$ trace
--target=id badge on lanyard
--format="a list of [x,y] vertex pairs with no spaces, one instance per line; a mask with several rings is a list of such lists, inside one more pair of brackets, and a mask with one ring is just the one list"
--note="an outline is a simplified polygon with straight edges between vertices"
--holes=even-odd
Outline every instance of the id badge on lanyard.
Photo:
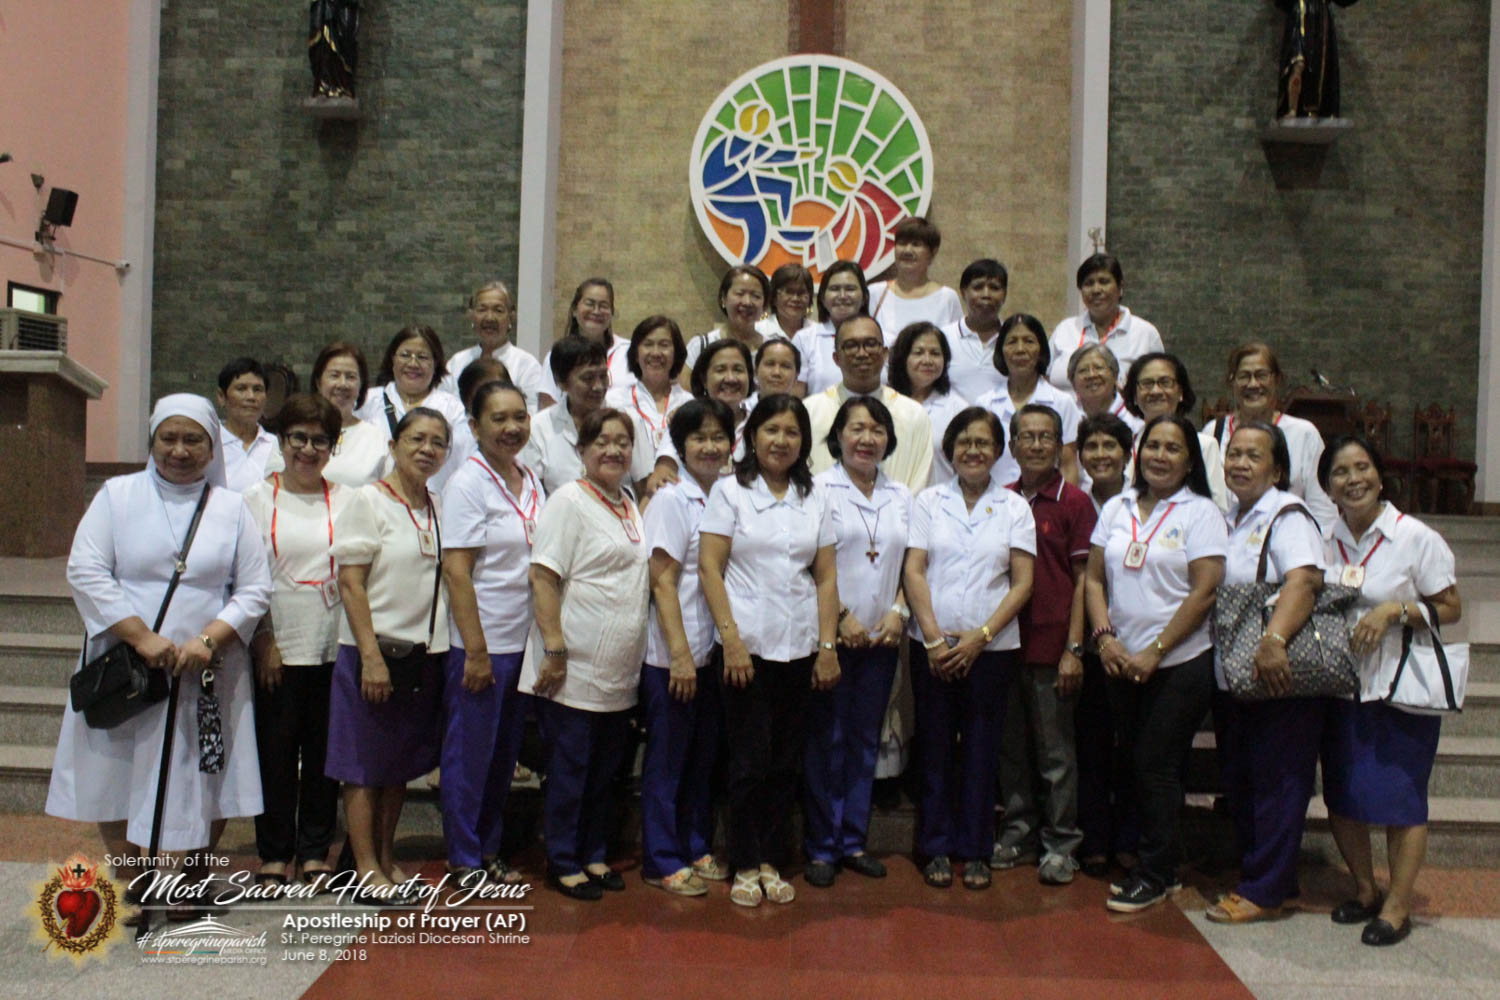
[[341,603],[341,599],[337,579],[329,579],[319,584],[320,592],[326,608],[333,609]]
[[433,558],[437,558],[437,547],[434,532],[430,529],[418,529],[419,550],[424,557]]

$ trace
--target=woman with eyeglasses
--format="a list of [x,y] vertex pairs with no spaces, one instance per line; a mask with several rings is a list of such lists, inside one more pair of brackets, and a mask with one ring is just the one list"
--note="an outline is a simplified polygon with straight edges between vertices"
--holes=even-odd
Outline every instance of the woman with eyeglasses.
[[[1186,421],[1197,401],[1186,366],[1175,354],[1154,352],[1140,356],[1130,366],[1122,391],[1128,413],[1145,423],[1161,416],[1182,416]],[[1224,485],[1222,450],[1211,433],[1198,433],[1198,447],[1212,498],[1223,513],[1229,510],[1229,497]],[[1134,468],[1142,431],[1137,433],[1128,468]]]
[[[457,396],[439,388],[447,360],[437,333],[430,326],[412,325],[400,329],[387,345],[376,378],[380,391],[368,397],[356,413],[363,419],[386,431],[386,442],[394,440],[397,426],[410,410],[421,407],[439,412],[451,427],[466,420],[463,404]],[[435,473],[431,487],[439,490],[457,463],[446,461]]]
[[811,273],[799,263],[787,263],[777,268],[770,277],[770,294],[767,313],[756,325],[756,329],[766,338],[780,337],[790,340],[812,322],[809,316],[814,295],[814,283]]
[[[607,374],[606,389],[631,385],[635,377],[628,369],[626,343],[613,334],[612,324],[615,313],[615,295],[612,283],[604,277],[592,277],[579,284],[575,290],[569,309],[569,319],[563,340],[576,337],[599,345],[605,350]],[[550,352],[542,359],[543,380],[538,406],[543,409],[562,399],[563,389],[556,380]]]
[[842,381],[843,375],[833,359],[837,326],[852,315],[867,315],[870,297],[864,273],[858,262],[839,260],[823,271],[818,287],[817,300],[818,322],[798,333],[793,340],[801,353],[803,367],[798,380],[801,387],[799,395],[804,397],[817,394]]
[[310,885],[331,872],[326,858],[337,824],[338,783],[323,775],[328,735],[330,689],[341,613],[333,552],[334,526],[354,491],[323,476],[342,425],[339,410],[321,395],[302,394],[290,397],[279,410],[281,470],[247,490],[244,498],[260,531],[270,562],[272,587],[270,611],[261,622],[250,648],[257,679],[255,715],[265,809],[255,820],[257,852],[261,861],[257,883],[284,884],[299,877]]

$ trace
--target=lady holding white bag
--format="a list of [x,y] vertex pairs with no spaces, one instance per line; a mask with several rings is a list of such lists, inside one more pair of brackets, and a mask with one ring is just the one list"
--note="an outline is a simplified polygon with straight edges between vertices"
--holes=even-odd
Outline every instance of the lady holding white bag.
[[[1334,909],[1331,919],[1340,924],[1365,923],[1361,941],[1375,946],[1395,944],[1409,935],[1412,888],[1426,853],[1427,787],[1438,744],[1440,716],[1403,711],[1387,701],[1409,628],[1426,644],[1430,640],[1421,602],[1430,602],[1440,624],[1455,624],[1462,614],[1452,551],[1435,531],[1382,500],[1383,462],[1372,444],[1358,436],[1340,436],[1328,444],[1319,463],[1318,480],[1341,512],[1326,543],[1327,581],[1360,588],[1362,596],[1351,614],[1351,649],[1362,658],[1360,700],[1333,702],[1325,729],[1322,752],[1324,791],[1332,833],[1356,881],[1357,895]],[[1375,881],[1369,831],[1371,825],[1385,826],[1391,870],[1390,890],[1383,897]]]

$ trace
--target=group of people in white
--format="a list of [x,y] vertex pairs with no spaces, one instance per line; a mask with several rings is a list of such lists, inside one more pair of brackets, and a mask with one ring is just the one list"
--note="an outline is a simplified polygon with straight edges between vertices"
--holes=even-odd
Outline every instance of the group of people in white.
[[[929,277],[941,235],[926,219],[899,226],[893,278],[871,284],[852,261],[825,270],[730,268],[719,287],[720,326],[688,340],[670,317],[646,316],[627,339],[614,334],[615,290],[601,278],[577,286],[564,334],[540,363],[508,340],[516,303],[501,282],[482,284],[467,301],[476,343],[450,357],[430,327],[409,325],[389,340],[373,379],[358,345],[332,342],[314,360],[310,392],[291,396],[264,430],[265,372],[245,358],[220,372],[218,404],[182,393],[157,401],[146,471],[107,481],[80,524],[67,570],[94,652],[124,641],[153,667],[177,672],[190,699],[206,665],[218,676],[227,766],[200,770],[198,716],[181,710],[160,845],[193,858],[216,843],[226,817],[255,815],[261,882],[327,880],[341,795],[349,834],[341,866],[360,873],[363,900],[389,906],[407,879],[394,843],[407,783],[438,767],[448,873],[516,883],[524,877],[502,853],[504,807],[530,713],[544,744],[543,839],[548,883],[578,901],[626,888],[607,854],[615,790],[636,710],[643,726],[641,873],[648,884],[688,897],[726,880],[734,904],[791,903],[792,821],[800,799],[805,884],[827,889],[845,872],[878,879],[887,869],[866,847],[875,778],[917,769],[917,861],[928,886],[986,889],[994,871],[1031,863],[1048,886],[1117,872],[1106,905],[1124,913],[1155,905],[1179,887],[1182,763],[1212,706],[1224,786],[1243,853],[1241,880],[1208,914],[1231,924],[1274,916],[1297,889],[1297,848],[1319,758],[1332,827],[1356,886],[1333,920],[1362,924],[1365,943],[1391,944],[1408,934],[1439,722],[1388,707],[1368,683],[1360,699],[1235,700],[1217,677],[1210,613],[1220,584],[1251,581],[1269,532],[1269,574],[1283,592],[1254,656],[1263,683],[1286,691],[1288,639],[1304,625],[1324,579],[1360,586],[1352,639],[1371,678],[1425,599],[1445,624],[1460,616],[1452,553],[1436,533],[1383,500],[1381,455],[1358,436],[1330,441],[1277,406],[1283,380],[1275,350],[1259,342],[1234,347],[1224,377],[1235,411],[1198,429],[1190,374],[1153,325],[1123,306],[1120,262],[1097,253],[1076,274],[1085,309],[1048,332],[1032,315],[1003,315],[1009,274],[992,258],[969,263],[956,291]],[[150,837],[164,706],[107,731],[65,716],[47,810],[98,824],[110,853],[127,856]],[[1369,826],[1386,828],[1393,870],[1386,890],[1374,881]],[[147,625],[178,562],[183,579],[158,630]],[[187,522],[204,491],[211,490],[194,545],[182,556]],[[724,851],[715,852],[715,816],[722,803]]]

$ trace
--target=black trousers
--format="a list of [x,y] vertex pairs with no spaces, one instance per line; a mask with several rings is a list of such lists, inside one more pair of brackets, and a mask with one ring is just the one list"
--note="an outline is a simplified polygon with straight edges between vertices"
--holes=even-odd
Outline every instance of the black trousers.
[[1084,657],[1084,680],[1075,711],[1075,724],[1078,776],[1078,822],[1084,836],[1078,854],[1083,858],[1111,855],[1117,852],[1135,852],[1137,845],[1137,825],[1131,775],[1131,746],[1117,740],[1116,726],[1109,699],[1109,688],[1113,681],[1107,676],[1097,654],[1090,653]]
[[1111,707],[1125,745],[1133,745],[1133,773],[1140,826],[1138,874],[1163,887],[1175,883],[1181,858],[1180,816],[1183,803],[1182,772],[1193,738],[1210,707],[1215,685],[1213,670],[1214,653],[1211,648],[1192,659],[1172,667],[1158,668],[1144,685],[1113,678],[1110,688]]
[[726,836],[730,867],[736,870],[754,868],[766,862],[780,868],[791,854],[791,815],[800,785],[799,772],[805,741],[805,719],[811,688],[813,655],[790,662],[767,661],[753,656],[754,677],[744,689],[725,684],[722,689],[727,743],[727,791]]
[[314,666],[286,666],[278,689],[268,692],[256,684],[254,709],[264,806],[264,812],[255,819],[257,853],[263,862],[324,861],[336,829],[339,783],[323,775],[329,727],[329,703],[333,663]]

